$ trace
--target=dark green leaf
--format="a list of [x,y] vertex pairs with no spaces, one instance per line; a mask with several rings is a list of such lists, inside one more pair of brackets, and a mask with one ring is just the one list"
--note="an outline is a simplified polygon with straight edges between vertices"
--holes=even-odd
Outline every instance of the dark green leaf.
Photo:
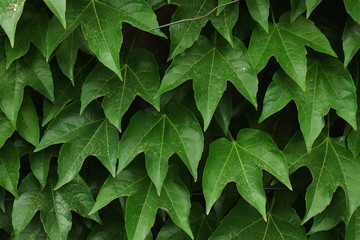
[[306,11],[306,5],[305,0],[290,0],[291,4],[292,11],[291,12],[291,22],[294,22],[302,13]]
[[35,216],[21,233],[16,240],[50,240],[46,234],[42,225],[39,215],[35,215]]
[[16,149],[12,143],[8,141],[9,142],[5,143],[0,150],[0,185],[15,196],[16,197],[18,197],[18,193],[17,188],[19,176],[20,162],[19,155]]
[[360,24],[360,1],[358,0],[344,0],[345,7],[347,12],[351,15],[352,18]]
[[14,47],[16,27],[24,8],[25,0],[8,0],[6,1],[0,1],[0,24],[3,29],[7,35],[10,41],[12,47]]
[[310,15],[315,8],[320,4],[322,0],[306,0],[306,9],[307,11],[306,16],[308,19]]
[[125,224],[122,218],[123,217],[118,214],[113,213],[110,215],[105,217],[102,222],[104,224],[95,227],[91,232],[88,237],[87,239],[90,240],[124,240],[128,239],[126,237]]
[[0,123],[1,121],[0,128],[0,148],[1,148],[9,137],[13,134],[14,130],[14,128],[11,123],[2,111],[0,109]]
[[270,8],[269,0],[246,0],[247,5],[250,13],[253,18],[260,24],[263,29],[267,32],[269,31],[268,21],[269,13],[269,6]]
[[357,23],[350,18],[348,18],[343,34],[342,38],[343,40],[343,49],[345,57],[344,62],[345,68],[360,48],[360,23]]
[[65,16],[66,8],[66,0],[44,0],[44,1],[47,5],[49,8],[60,21],[64,28],[66,28],[66,20]]

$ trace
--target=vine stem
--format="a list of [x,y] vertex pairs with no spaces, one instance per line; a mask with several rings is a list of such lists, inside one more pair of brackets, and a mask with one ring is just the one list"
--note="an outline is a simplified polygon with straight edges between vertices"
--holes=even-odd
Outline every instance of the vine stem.
[[184,19],[177,21],[162,25],[154,28],[148,29],[148,31],[151,31],[159,29],[173,25],[186,22],[190,22],[202,19],[209,16],[211,14],[218,9],[222,7],[224,7],[235,3],[241,1],[239,0],[235,0],[224,4],[219,5],[211,10],[211,11],[204,15],[198,17],[186,19]]

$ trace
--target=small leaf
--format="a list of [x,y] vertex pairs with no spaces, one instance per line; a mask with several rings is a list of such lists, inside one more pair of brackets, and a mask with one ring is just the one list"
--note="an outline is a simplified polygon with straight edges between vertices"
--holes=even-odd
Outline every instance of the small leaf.
[[328,54],[332,56],[336,56],[327,39],[314,24],[312,21],[308,20],[301,16],[298,17],[296,21],[290,23],[290,13],[286,13],[280,17],[279,23],[269,24],[269,33],[258,27],[254,31],[251,37],[249,48],[249,52],[257,72],[259,72],[264,68],[271,56],[273,56],[278,60],[280,65],[287,74],[304,90],[306,90],[305,80],[307,71],[306,66],[306,51],[305,46],[308,46],[317,51]]
[[64,28],[66,28],[66,20],[65,16],[66,6],[66,0],[44,0],[44,1],[47,5],[49,8],[60,21]]
[[0,185],[16,197],[18,197],[17,185],[18,183],[19,176],[20,162],[19,155],[16,149],[12,143],[8,141],[0,150]]
[[14,47],[15,37],[15,33],[17,24],[22,14],[25,2],[25,0],[8,0],[6,1],[0,1],[0,24],[7,35],[10,41],[12,47]]
[[346,23],[342,38],[343,42],[343,49],[345,57],[344,62],[345,67],[347,67],[349,63],[354,56],[358,51],[360,48],[360,23],[357,23],[354,21],[349,17]]
[[291,4],[291,22],[294,22],[302,13],[306,11],[306,5],[305,0],[290,0]]
[[289,142],[284,151],[285,156],[290,166],[289,171],[292,173],[302,166],[306,166],[311,172],[313,180],[307,190],[305,198],[306,200],[306,213],[302,223],[306,222],[312,217],[323,211],[330,202],[333,194],[339,186],[344,190],[346,203],[345,222],[349,222],[351,216],[356,209],[360,204],[360,182],[357,176],[360,169],[360,163],[352,157],[351,153],[345,147],[344,142],[326,137],[322,137],[315,145],[311,154],[307,154],[305,143],[298,134]]
[[347,12],[349,13],[352,18],[360,24],[360,1],[358,0],[344,0],[345,7]]
[[256,208],[266,220],[266,208],[265,210],[266,198],[262,183],[262,168],[273,175],[288,187],[291,188],[286,161],[282,153],[277,147],[270,136],[264,132],[253,129],[243,129],[238,134],[236,141],[231,142],[223,138],[215,141],[210,146],[210,151],[204,171],[203,180],[203,190],[206,203],[206,210],[208,214],[212,206],[220,196],[223,189],[228,182],[236,182],[238,190],[244,199]]
[[42,190],[39,184],[33,175],[29,174],[23,180],[19,188],[20,197],[14,201],[12,216],[12,225],[13,223],[15,237],[19,235],[28,224],[34,216],[36,212],[40,210],[40,216],[46,233],[49,235],[50,239],[59,239],[66,240],[72,224],[71,209],[84,217],[88,217],[96,221],[100,221],[98,214],[89,217],[87,214],[94,203],[93,198],[88,187],[79,175],[76,176],[74,180],[62,188],[56,191],[53,190],[54,186],[54,181],[51,179],[48,183],[45,189]]
[[146,172],[137,164],[122,171],[114,178],[110,176],[105,182],[98,195],[94,206],[90,213],[91,214],[97,211],[108,204],[113,200],[120,197],[128,196],[126,201],[125,224],[127,235],[129,240],[138,240],[144,239],[149,232],[155,221],[155,217],[158,209],[160,208],[164,210],[169,214],[171,219],[191,237],[193,237],[188,220],[188,216],[190,212],[190,196],[187,188],[180,180],[177,171],[170,171],[163,185],[163,190],[159,196],[154,185],[149,178]]
[[57,189],[72,180],[80,170],[86,157],[91,155],[96,156],[114,177],[116,171],[115,167],[117,159],[118,131],[107,120],[102,118],[101,110],[98,105],[92,105],[82,115],[78,114],[80,105],[76,102],[67,107],[54,119],[46,130],[44,135],[34,152],[40,151],[53,144],[66,143],[61,147],[58,160],[59,168],[58,166],[59,178],[55,188]]
[[126,240],[126,237],[125,224],[121,216],[113,212],[102,220],[103,225],[99,225],[93,228],[89,235],[87,239],[90,240],[99,240],[103,239],[110,240],[120,240],[118,239]]
[[247,5],[250,13],[254,20],[256,20],[266,32],[269,32],[268,22],[269,12],[269,6],[270,8],[269,0],[246,0]]
[[218,104],[225,89],[227,81],[231,82],[243,96],[247,99],[256,107],[257,77],[249,56],[247,51],[243,44],[238,40],[234,41],[234,48],[219,38],[218,42],[219,46],[212,46],[208,39],[201,37],[194,46],[181,55],[175,58],[166,72],[157,95],[158,96],[178,86],[189,79],[193,79],[193,83],[195,94],[195,98],[197,106],[203,117],[204,121],[204,129],[207,129]]
[[261,239],[266,240],[272,240],[276,239],[287,240],[307,240],[305,229],[304,227],[300,225],[300,219],[294,210],[288,207],[277,208],[272,212],[267,213],[268,217],[268,221],[266,223],[256,210],[241,200],[222,221],[220,225],[209,239],[210,240],[221,240],[225,239],[240,240],[244,239],[251,240],[257,240]]
[[13,134],[14,130],[14,128],[11,123],[2,111],[0,109],[0,123],[1,121],[0,128],[0,148],[1,148],[9,137]]
[[355,89],[354,83],[349,73],[338,60],[331,58],[325,58],[320,60],[309,59],[306,83],[308,90],[304,92],[284,73],[280,71],[275,74],[271,83],[265,95],[263,111],[259,120],[260,122],[281,109],[290,101],[294,100],[298,109],[300,128],[304,136],[309,153],[315,140],[319,135],[325,124],[323,117],[328,113],[330,108],[335,109],[338,115],[344,119],[356,130],[356,111],[357,107]]
[[308,19],[314,9],[320,4],[322,0],[306,0],[306,7],[307,11],[306,16]]
[[159,195],[168,170],[168,160],[171,155],[177,153],[190,171],[195,180],[197,179],[197,167],[200,160],[203,149],[203,134],[200,126],[196,118],[191,111],[180,105],[170,105],[165,114],[150,110],[140,111],[133,116],[119,143],[119,162],[118,173],[128,165],[140,152],[145,152],[146,163],[147,171]]
[[233,111],[232,110],[232,97],[230,92],[226,91],[225,92],[225,93],[221,99],[215,112],[214,116],[216,120],[221,127],[226,136],[229,130],[229,127],[232,116]]
[[156,109],[160,109],[160,98],[154,99],[154,97],[160,85],[160,77],[158,71],[158,65],[153,55],[147,51],[139,49],[137,49],[130,52],[128,57],[124,62],[125,65],[122,68],[123,82],[111,71],[110,71],[101,64],[98,64],[94,69],[87,77],[82,87],[81,100],[81,111],[83,111],[90,102],[98,97],[105,96],[102,104],[105,114],[111,123],[121,130],[121,121],[122,117],[129,107],[137,95],[141,97],[148,102],[153,105]]

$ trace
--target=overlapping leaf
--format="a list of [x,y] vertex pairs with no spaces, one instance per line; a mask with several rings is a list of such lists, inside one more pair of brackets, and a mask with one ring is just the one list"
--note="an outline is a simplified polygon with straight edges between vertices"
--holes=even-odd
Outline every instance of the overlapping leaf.
[[71,211],[75,211],[83,217],[87,217],[100,222],[99,216],[97,214],[90,216],[87,215],[94,203],[93,198],[88,187],[81,177],[77,175],[74,180],[62,188],[54,192],[54,181],[51,179],[48,183],[45,189],[42,189],[36,179],[32,174],[30,174],[24,178],[19,188],[20,197],[14,201],[12,216],[12,225],[13,223],[15,237],[21,233],[35,215],[37,211],[40,211],[41,220],[43,224],[45,231],[51,239],[59,239],[66,240],[72,225],[72,220]]
[[215,202],[220,196],[222,191],[226,184],[233,181],[237,183],[238,190],[244,199],[256,208],[266,220],[266,208],[265,210],[266,198],[262,183],[262,168],[273,175],[291,189],[290,181],[288,177],[288,168],[284,157],[269,135],[259,130],[249,129],[239,131],[236,141],[231,142],[225,139],[221,139],[217,140],[210,145],[210,151],[204,171],[203,180],[203,190],[206,203],[207,214]]
[[360,48],[360,23],[357,23],[350,18],[348,18],[343,34],[342,38],[343,40],[343,48],[345,57],[344,62],[345,67],[346,67],[354,56],[358,51]]
[[[77,27],[81,24],[82,30],[85,37],[88,42],[91,49],[102,63],[113,71],[121,78],[119,58],[119,54],[122,42],[121,26],[123,22],[127,22],[136,27],[145,31],[157,26],[156,16],[149,5],[143,0],[121,0],[123,1],[107,0],[98,1],[92,0],[81,0],[79,1],[71,1],[67,3],[66,20],[67,18],[67,27],[65,30],[58,20],[54,18],[51,20],[47,36],[47,57],[49,58],[51,54],[60,43]],[[151,32],[158,35],[164,36],[159,30]]]
[[276,239],[283,240],[307,240],[305,229],[304,227],[300,225],[300,219],[294,210],[288,207],[278,208],[271,212],[267,212],[268,220],[266,223],[260,214],[253,208],[249,206],[244,202],[240,201],[222,221],[220,225],[209,239],[210,240],[221,240],[225,239],[240,240],[244,239],[251,240],[257,240],[261,239],[266,240],[272,240]]
[[306,51],[305,46],[308,46],[317,51],[331,55],[336,56],[327,39],[314,24],[313,22],[300,16],[292,23],[290,21],[290,13],[286,13],[281,16],[278,23],[269,24],[269,34],[259,27],[255,29],[251,37],[249,48],[249,52],[257,72],[259,72],[264,68],[271,56],[274,56],[278,61],[285,72],[304,90],[306,90],[305,80],[307,71],[306,62]]
[[345,215],[345,220],[347,223],[353,213],[360,204],[360,180],[358,176],[360,169],[360,162],[354,159],[349,151],[345,147],[344,142],[327,137],[319,139],[317,143],[310,154],[307,153],[305,144],[298,133],[285,148],[284,152],[285,156],[290,166],[289,171],[292,173],[302,166],[306,166],[311,172],[313,180],[307,190],[305,198],[306,200],[306,213],[303,222],[307,221],[312,217],[323,211],[330,202],[335,191],[339,186],[343,189],[345,193],[346,210]]
[[195,98],[197,106],[203,117],[205,130],[209,126],[211,119],[225,89],[227,81],[231,81],[238,91],[255,106],[257,106],[256,100],[257,86],[257,77],[254,69],[252,65],[246,49],[239,40],[234,41],[234,48],[219,38],[217,46],[213,46],[207,38],[200,37],[193,47],[188,50],[183,54],[175,58],[166,72],[157,95],[157,96],[178,86],[189,79],[193,79],[193,83],[195,94]]
[[86,157],[91,155],[96,156],[109,171],[114,176],[116,171],[118,136],[118,132],[115,127],[110,124],[107,120],[103,118],[100,107],[96,104],[90,106],[83,114],[79,115],[79,103],[73,103],[65,108],[50,124],[35,151],[39,151],[51,145],[64,143],[60,150],[58,161],[58,166],[59,178],[55,187],[59,188],[73,179],[80,170]]
[[152,110],[146,110],[137,112],[132,118],[129,125],[123,135],[119,144],[119,164],[118,173],[128,165],[139,153],[144,152],[145,154],[147,171],[159,194],[160,194],[163,183],[167,174],[169,157],[175,153],[177,153],[185,164],[194,178],[197,179],[197,167],[200,160],[204,145],[203,140],[203,134],[199,124],[192,112],[180,105],[170,105],[165,114]]
[[105,97],[102,104],[105,114],[111,123],[121,130],[121,120],[123,115],[130,106],[135,97],[138,95],[158,109],[160,108],[160,99],[153,99],[160,85],[160,78],[156,61],[152,54],[144,50],[138,49],[131,52],[124,62],[125,65],[122,68],[123,82],[112,72],[100,64],[96,66],[92,72],[88,75],[82,87],[81,99],[82,105],[81,107],[82,111],[93,100],[104,95]]
[[1,121],[0,128],[0,148],[2,147],[8,138],[12,135],[14,131],[14,127],[12,126],[11,122],[10,122],[2,111],[0,111],[0,123]]
[[268,21],[270,4],[269,5],[269,0],[255,0],[257,1],[250,0],[246,0],[247,5],[250,13],[253,18],[260,24],[263,29],[267,32],[269,31]]
[[355,20],[360,24],[360,1],[358,0],[344,0],[345,7],[347,12],[351,15],[351,17]]
[[306,7],[307,11],[306,13],[306,17],[309,18],[309,17],[312,12],[322,1],[323,0],[307,0],[305,1],[306,3]]
[[138,165],[127,168],[114,178],[110,176],[105,182],[98,195],[94,207],[89,214],[92,214],[108,204],[113,200],[120,197],[128,196],[126,202],[125,223],[128,239],[131,240],[135,239],[138,240],[145,239],[155,221],[157,210],[160,208],[166,211],[170,216],[173,222],[185,231],[189,236],[193,237],[189,224],[188,217],[191,207],[189,197],[189,193],[186,187],[180,180],[177,171],[170,171],[164,183],[161,195],[157,194],[156,188],[149,178],[146,172]]
[[292,10],[291,13],[291,22],[294,22],[302,13],[306,11],[306,5],[305,0],[290,0]]
[[340,62],[332,58],[326,58],[321,60],[315,60],[311,59],[308,64],[308,70],[306,82],[307,87],[307,91],[303,92],[286,74],[280,71],[275,74],[273,80],[266,93],[264,100],[264,107],[260,118],[260,122],[281,109],[290,101],[294,100],[297,106],[299,117],[298,115],[301,130],[304,136],[308,151],[310,151],[314,141],[319,135],[325,123],[323,117],[328,113],[330,108],[336,109],[337,114],[347,121],[352,127],[356,129],[356,111],[357,107],[355,89],[354,83],[350,74],[343,66]]
[[19,155],[16,149],[13,144],[9,141],[5,143],[5,145],[1,147],[0,152],[0,185],[15,196],[16,198],[18,195],[17,187],[19,176],[20,162]]
[[65,29],[66,27],[66,19],[65,15],[66,9],[66,0],[44,0],[44,1],[47,5],[49,8],[59,20],[63,26]]

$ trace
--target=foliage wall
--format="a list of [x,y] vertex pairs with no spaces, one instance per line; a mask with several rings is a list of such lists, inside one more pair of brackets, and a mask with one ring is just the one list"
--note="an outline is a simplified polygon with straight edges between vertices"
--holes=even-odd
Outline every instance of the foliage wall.
[[[356,92],[360,76],[360,0],[242,0],[238,1],[218,0],[43,0],[1,0],[0,8],[0,239],[72,239],[196,239],[299,240],[360,239],[360,138]],[[182,22],[158,29],[159,25],[177,21]]]

